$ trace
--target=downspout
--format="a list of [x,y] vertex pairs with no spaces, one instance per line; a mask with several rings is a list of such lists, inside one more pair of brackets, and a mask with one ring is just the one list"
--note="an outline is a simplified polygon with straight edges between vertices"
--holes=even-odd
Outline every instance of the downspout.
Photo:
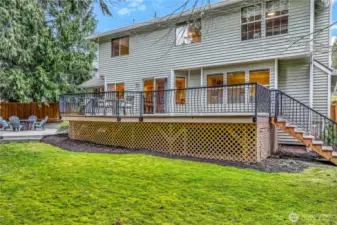
[[[330,119],[331,113],[331,80],[331,74],[332,73],[328,74],[328,106],[327,113],[328,111],[328,116]],[[331,49],[331,53],[329,50],[329,61],[328,65],[330,69],[332,66],[332,47]],[[333,42],[332,44],[331,33],[332,28],[330,25],[329,30],[329,47],[332,46]],[[333,8],[331,4],[330,5],[330,11],[329,9],[330,17],[329,24],[333,23],[332,22],[332,8]]]
[[313,108],[313,104],[314,88],[314,31],[315,13],[315,0],[310,0],[310,65],[309,84],[309,105],[312,109]]
[[274,64],[274,70],[275,68],[274,75],[275,73],[274,78],[275,76],[274,80],[275,78],[274,83],[274,89],[278,89],[278,75],[279,77],[278,72],[278,60],[276,57]]

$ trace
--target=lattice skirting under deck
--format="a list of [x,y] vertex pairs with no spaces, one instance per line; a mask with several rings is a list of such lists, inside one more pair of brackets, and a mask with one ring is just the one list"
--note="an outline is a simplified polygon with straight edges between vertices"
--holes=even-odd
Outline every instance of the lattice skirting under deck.
[[174,155],[198,157],[207,159],[226,160],[240,162],[257,162],[269,156],[270,152],[270,128],[269,123],[257,124],[227,124],[185,123],[128,123],[108,122],[86,121],[70,121],[69,135],[71,139],[87,141],[102,144],[137,149],[146,149]]

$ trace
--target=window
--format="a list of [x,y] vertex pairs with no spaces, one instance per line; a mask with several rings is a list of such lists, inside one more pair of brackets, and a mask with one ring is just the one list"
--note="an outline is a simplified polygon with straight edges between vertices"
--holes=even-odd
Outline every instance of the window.
[[[249,82],[251,83],[255,83],[255,82],[260,84],[268,88],[270,88],[270,71],[268,70],[258,70],[254,71],[250,71],[249,78]],[[255,95],[255,85],[254,87],[250,87],[249,94],[250,92],[251,102],[255,101],[253,99],[253,98]]]
[[252,83],[256,82],[268,88],[270,88],[270,71],[268,70],[261,70],[257,71],[250,71],[249,78],[249,82]]
[[289,0],[272,0],[274,1],[270,1],[266,2],[266,10],[265,14],[266,18],[266,36],[270,36],[289,33],[288,32],[288,26],[289,4]]
[[247,7],[241,9],[241,36],[242,40],[247,40],[259,38],[261,37],[261,29],[262,9],[262,5],[260,4],[259,4]]
[[[210,87],[214,87],[212,88],[208,88],[208,96],[207,98],[208,104],[222,104],[223,100],[223,75],[221,74],[217,74],[219,75],[208,75],[207,78],[207,86]],[[216,86],[221,86],[221,88],[219,87],[217,88]]]
[[[186,98],[186,90],[176,90],[176,104],[185,104]],[[184,77],[176,77],[176,89],[185,89],[186,87],[186,78]]]
[[115,86],[117,85],[113,84],[107,84],[107,91],[110,92],[116,91],[116,87]]
[[112,57],[124,55],[128,55],[129,53],[129,37],[124,37],[120,38],[112,39],[111,46],[112,44]]
[[111,84],[107,84],[107,91],[110,92],[116,92],[114,91],[118,92],[119,97],[120,99],[124,99],[124,83],[113,83]]
[[154,79],[148,79],[143,81],[143,88],[144,92],[143,94],[144,100],[143,105],[144,103],[144,109],[143,109],[145,114],[152,114],[154,109],[154,91]]
[[180,45],[193,43],[200,42],[201,40],[201,20],[197,20],[195,21],[190,23],[186,23],[181,25],[176,26],[176,45]]
[[[227,97],[228,99],[228,103],[244,103],[245,101],[245,86],[243,85],[241,86],[229,86],[228,89]],[[227,76],[227,84],[230,85],[241,84],[245,84],[245,72],[235,72],[231,73],[228,73]]]

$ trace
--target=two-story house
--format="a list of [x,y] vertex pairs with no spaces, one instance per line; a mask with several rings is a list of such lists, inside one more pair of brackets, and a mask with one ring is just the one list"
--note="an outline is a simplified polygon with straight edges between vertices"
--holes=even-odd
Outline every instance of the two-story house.
[[[156,115],[168,113],[172,116],[174,112],[193,116],[197,112],[204,116],[212,109],[214,114],[227,111],[231,108],[249,107],[254,101],[268,101],[268,97],[263,100],[256,87],[252,88],[244,85],[258,83],[268,90],[278,89],[291,99],[287,103],[283,98],[276,106],[284,105],[279,114],[285,114],[285,108],[292,111],[294,123],[300,118],[311,121],[309,126],[319,130],[313,121],[313,115],[305,107],[322,116],[329,116],[330,94],[331,58],[329,54],[329,26],[331,19],[331,6],[320,0],[254,0],[250,1],[234,0],[227,0],[206,7],[152,20],[126,27],[93,35],[87,38],[98,43],[99,47],[98,59],[100,75],[104,77],[104,90],[108,92],[140,92],[142,97],[135,104],[139,108],[142,115]],[[296,143],[295,138],[283,130],[278,132],[278,143]],[[274,93],[268,107],[272,108],[275,101],[279,101],[279,95]],[[213,87],[203,90],[197,91],[199,87]],[[163,90],[175,90],[173,95]],[[256,106],[255,113],[261,109]],[[270,114],[276,113],[272,109]],[[124,98],[124,94],[118,96]]]

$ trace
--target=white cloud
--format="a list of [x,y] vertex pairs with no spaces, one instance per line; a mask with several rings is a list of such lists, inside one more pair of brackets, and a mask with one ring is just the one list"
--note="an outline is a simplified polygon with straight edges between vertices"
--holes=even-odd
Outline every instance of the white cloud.
[[331,44],[332,46],[337,39],[337,36],[332,36],[331,39]]
[[128,15],[133,11],[135,10],[132,8],[122,8],[118,10],[118,14],[122,16],[127,15]]
[[122,8],[118,10],[118,14],[122,16],[127,15],[129,15],[134,12],[140,10],[138,11],[142,11],[146,10],[146,6],[147,5],[143,4],[144,0],[126,0],[127,6]]
[[138,9],[141,11],[142,11],[146,10],[146,6],[147,5],[143,4],[139,6],[138,5]]
[[164,8],[163,5],[163,4],[165,0],[153,0],[151,1],[152,3],[153,8],[159,9]]
[[129,7],[136,7],[143,3],[144,0],[128,0],[125,2],[130,2],[129,5]]

